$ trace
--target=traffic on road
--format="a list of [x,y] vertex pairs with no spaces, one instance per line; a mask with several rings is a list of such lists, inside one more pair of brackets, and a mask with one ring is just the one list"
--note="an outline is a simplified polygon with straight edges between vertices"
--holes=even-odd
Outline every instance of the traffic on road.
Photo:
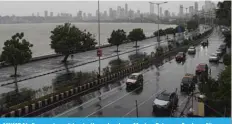
[[174,116],[178,117],[183,113],[187,113],[189,109],[197,109],[190,107],[194,106],[186,103],[189,101],[189,93],[198,89],[198,84],[203,82],[206,75],[216,79],[219,73],[224,69],[224,65],[220,62],[216,63],[212,63],[213,58],[212,53],[217,53],[218,60],[220,60],[224,53],[223,41],[222,37],[219,36],[217,31],[214,30],[210,36],[202,41],[200,45],[194,46],[190,46],[187,51],[182,51],[176,54],[164,58],[151,67],[140,72],[134,73],[123,79],[101,87],[97,90],[81,96],[79,96],[74,100],[49,111],[38,116],[43,117],[137,117],[147,117],[162,116],[167,117]]

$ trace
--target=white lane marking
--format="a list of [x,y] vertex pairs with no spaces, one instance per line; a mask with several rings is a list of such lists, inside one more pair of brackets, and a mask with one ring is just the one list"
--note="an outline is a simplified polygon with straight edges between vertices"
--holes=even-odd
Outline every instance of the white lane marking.
[[[108,92],[97,97],[92,99],[91,100],[86,102],[82,104],[67,110],[67,111],[64,112],[53,117],[59,117],[68,113],[80,107],[81,106],[85,105],[99,98],[99,97],[108,96],[106,95],[111,96],[109,95],[108,94],[116,90],[118,90],[119,87],[118,87],[110,91],[108,91]],[[146,70],[144,71],[143,69],[142,74],[148,73],[147,72],[149,72],[149,70],[147,71]],[[123,84],[122,87],[123,88],[126,84]],[[149,81],[145,81],[144,85],[145,84],[146,84],[148,83],[145,83]],[[117,93],[116,91],[115,93]],[[113,95],[112,93],[111,95]]]
[[[139,87],[135,89],[130,92],[115,100],[104,106],[100,109],[99,109],[96,111],[92,113],[85,117],[88,117],[94,114],[107,107],[121,99],[131,94],[138,89],[142,87]],[[146,85],[152,82],[152,80],[149,80],[148,82],[143,85]]]
[[[163,90],[161,91],[159,91],[155,93],[146,100],[138,105],[138,107],[139,107],[144,104],[152,98],[157,94],[161,93]],[[137,108],[135,106],[134,108],[123,116],[124,117],[128,115]]]
[[[108,96],[106,95],[111,96],[109,95],[108,94],[116,90],[118,90],[119,87],[117,87],[115,88],[110,91],[108,91],[108,92],[101,95],[86,102],[82,104],[67,110],[67,111],[64,112],[55,116],[56,117],[58,117],[66,114],[80,107],[81,106],[85,105],[97,99],[98,99],[98,97]],[[127,84],[123,84],[122,87],[123,87]],[[116,93],[117,93],[117,92],[116,91]],[[111,93],[111,95],[112,95],[112,94]]]

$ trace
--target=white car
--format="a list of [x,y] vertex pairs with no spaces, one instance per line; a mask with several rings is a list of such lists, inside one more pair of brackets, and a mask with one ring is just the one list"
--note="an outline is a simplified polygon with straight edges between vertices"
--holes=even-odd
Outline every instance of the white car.
[[191,46],[188,50],[188,53],[191,54],[195,54],[196,52],[196,51],[195,47]]
[[217,54],[211,54],[209,58],[209,62],[218,62],[219,60],[219,58]]
[[169,110],[173,108],[176,108],[178,105],[178,96],[176,92],[167,92],[165,91],[159,94],[158,95],[153,102],[153,112],[154,112],[159,109],[165,110]]
[[143,82],[143,75],[140,73],[134,73],[130,75],[126,81],[126,85],[128,86],[135,85],[141,85]]

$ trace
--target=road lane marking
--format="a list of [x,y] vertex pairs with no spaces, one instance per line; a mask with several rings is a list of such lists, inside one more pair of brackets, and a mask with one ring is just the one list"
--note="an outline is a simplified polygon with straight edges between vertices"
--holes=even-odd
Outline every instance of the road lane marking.
[[[117,87],[112,90],[108,91],[108,92],[97,97],[92,99],[91,100],[86,102],[82,104],[67,110],[67,111],[64,112],[55,116],[56,117],[58,117],[66,114],[78,108],[91,102],[99,98],[99,97],[108,96],[106,95],[111,96],[107,94],[110,93],[116,90],[118,90],[119,87]],[[144,70],[146,71],[142,70],[142,74],[144,74],[150,71],[149,69],[148,71]],[[145,84],[146,84],[150,81],[145,81],[144,85]],[[122,87],[123,89],[126,84],[123,84]],[[120,92],[118,91],[114,93]],[[122,80],[124,80],[123,78]],[[131,92],[133,92],[132,90]],[[111,95],[113,95],[112,93]]]
[[[138,107],[139,107],[144,104],[156,95],[162,92],[164,90],[161,90],[155,93],[146,100],[138,105]],[[124,117],[128,115],[136,109],[136,107],[134,107],[134,108],[123,116],[121,117]]]
[[[96,113],[105,108],[109,106],[123,98],[131,94],[135,91],[139,89],[140,87],[141,89],[141,86],[137,88],[128,93],[117,99],[104,106],[100,109],[99,109],[96,111],[92,113],[85,117],[88,117],[95,114]],[[146,85],[152,82],[152,80],[149,80],[148,82],[143,85]]]

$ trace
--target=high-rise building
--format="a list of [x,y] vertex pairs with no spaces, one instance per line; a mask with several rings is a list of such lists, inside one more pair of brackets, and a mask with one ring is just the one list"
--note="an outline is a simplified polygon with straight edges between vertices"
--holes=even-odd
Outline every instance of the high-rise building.
[[38,11],[37,13],[37,17],[39,17],[40,16]]
[[150,4],[150,13],[151,15],[154,14],[154,4]]
[[103,13],[104,18],[107,18],[108,14],[107,16],[107,11],[104,11],[104,15]]
[[113,16],[113,9],[111,8],[109,8],[109,18],[111,18],[112,20]]
[[173,11],[172,13],[172,17],[175,17],[175,13]]
[[191,7],[190,5],[189,10],[190,15],[194,13],[194,9],[192,5]]
[[128,13],[128,4],[126,2],[125,7],[125,14],[127,17]]
[[82,19],[82,11],[78,11],[78,13],[77,17],[80,19]]
[[119,5],[117,8],[117,16],[120,17],[121,15],[121,7]]
[[158,16],[163,17],[162,8],[161,6],[160,9],[160,14],[159,12],[160,15]]
[[44,11],[44,17],[47,17],[48,15],[48,11],[46,11],[48,10]]
[[179,16],[179,17],[183,17],[184,15],[184,11],[183,13],[184,9],[183,11],[183,5],[180,5]]
[[168,10],[165,10],[164,14],[165,18],[169,18],[170,16],[170,14]]
[[83,19],[86,19],[86,13],[83,13]]
[[195,7],[195,15],[198,11],[198,2],[195,2],[194,9]]
[[50,17],[53,17],[53,12],[50,12]]

